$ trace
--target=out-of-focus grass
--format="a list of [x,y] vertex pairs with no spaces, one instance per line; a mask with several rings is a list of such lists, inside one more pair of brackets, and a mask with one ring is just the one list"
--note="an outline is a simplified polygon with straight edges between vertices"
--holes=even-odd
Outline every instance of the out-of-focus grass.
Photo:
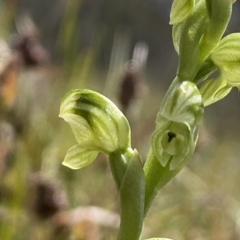
[[[15,118],[10,120],[14,127],[20,127],[22,131],[16,132],[14,147],[6,160],[6,166],[0,173],[0,239],[9,240],[20,240],[33,239],[37,240],[72,239],[84,240],[116,239],[117,228],[101,227],[87,223],[76,224],[65,231],[55,224],[53,218],[41,219],[33,208],[36,197],[33,176],[36,172],[40,172],[49,178],[60,182],[61,189],[57,187],[57,191],[64,191],[69,204],[63,210],[70,210],[83,206],[98,206],[118,213],[118,197],[110,171],[108,161],[104,155],[100,155],[94,163],[85,169],[73,171],[62,166],[61,163],[67,151],[76,142],[69,126],[58,117],[61,98],[71,89],[83,87],[103,91],[117,103],[118,81],[124,68],[122,64],[125,59],[112,59],[112,62],[116,61],[121,64],[115,64],[110,73],[101,74],[94,62],[97,51],[96,45],[84,52],[67,51],[71,48],[71,39],[65,39],[65,57],[67,62],[64,66],[58,67],[47,66],[39,68],[23,69],[20,77],[18,94],[13,111]],[[143,237],[163,236],[179,240],[233,240],[240,239],[240,192],[238,183],[240,179],[239,146],[240,139],[231,139],[219,136],[215,138],[207,128],[203,128],[198,147],[195,156],[186,169],[181,172],[175,179],[164,188],[155,201],[147,217]],[[154,126],[155,117],[164,93],[160,85],[154,85],[148,82],[149,94],[144,98],[138,118],[129,118],[132,129],[133,146],[138,149],[144,162],[150,142],[149,138]],[[76,23],[65,20],[64,26],[67,34],[68,25]],[[1,114],[1,121],[10,121],[5,115]],[[146,74],[146,78],[151,78],[151,74]],[[205,125],[208,126],[208,117],[205,121]],[[106,86],[106,82],[113,87]],[[227,117],[221,121],[227,121]],[[39,197],[43,197],[43,193]]]

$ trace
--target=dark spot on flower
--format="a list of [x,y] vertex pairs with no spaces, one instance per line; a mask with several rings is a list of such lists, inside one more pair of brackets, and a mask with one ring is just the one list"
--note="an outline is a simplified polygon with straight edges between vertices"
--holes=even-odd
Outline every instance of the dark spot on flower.
[[171,142],[172,139],[176,137],[176,134],[171,132],[168,132],[168,142]]

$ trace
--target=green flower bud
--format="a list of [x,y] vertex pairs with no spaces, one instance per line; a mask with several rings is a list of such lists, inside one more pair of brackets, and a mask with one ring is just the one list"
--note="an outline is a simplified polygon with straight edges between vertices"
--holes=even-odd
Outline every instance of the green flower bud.
[[157,123],[156,121],[157,126],[161,126],[161,118],[163,117],[171,121],[176,122],[183,123],[187,125],[190,130],[191,126],[197,123],[201,123],[203,115],[202,98],[197,87],[194,83],[188,81],[178,82],[176,78],[173,83],[169,89],[164,100],[163,99],[163,104],[157,117]]
[[208,57],[210,53],[218,44],[225,31],[231,15],[232,5],[231,1],[227,0],[200,0],[196,1],[190,0],[175,0],[172,7],[171,14],[171,22],[173,25],[173,29],[172,34],[174,47],[179,55],[179,61],[178,76],[182,81],[186,79],[190,81],[199,81],[195,79],[196,75]]
[[230,0],[206,0],[206,4],[209,22],[206,26],[206,29],[200,43],[200,58],[201,62],[204,62],[213,48],[217,46],[225,31],[231,16],[232,8],[232,4]]
[[193,81],[197,71],[199,67],[199,61],[201,53],[199,44],[206,29],[208,23],[207,12],[206,7],[204,1],[199,1],[196,5],[192,14],[187,17],[185,21],[177,24],[173,29],[173,39],[175,48],[179,54],[179,65],[177,74],[180,80],[184,81],[185,80]]
[[192,15],[193,9],[194,11],[195,0],[174,0],[174,2],[173,2],[170,14],[170,24],[175,24],[184,21],[191,13]]
[[90,90],[80,89],[69,92],[63,99],[61,104],[59,116],[69,123],[77,140],[78,144],[70,148],[64,160],[63,164],[71,168],[75,169],[83,167],[91,163],[100,151],[109,154],[118,151],[125,151],[130,145],[130,129],[128,121],[118,108],[108,99],[99,93]]
[[161,165],[164,167],[168,164],[170,164],[170,170],[174,170],[183,167],[192,155],[194,151],[196,144],[198,133],[198,124],[202,121],[203,111],[202,98],[195,84],[191,82],[185,81],[180,84],[178,83],[171,87],[160,111],[157,118],[157,127],[152,137],[152,147],[154,154],[158,159]]

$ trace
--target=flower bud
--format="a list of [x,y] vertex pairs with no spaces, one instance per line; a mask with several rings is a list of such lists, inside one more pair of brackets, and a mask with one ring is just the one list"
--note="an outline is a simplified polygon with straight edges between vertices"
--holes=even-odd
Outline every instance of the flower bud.
[[183,21],[193,12],[195,4],[195,0],[174,0],[174,2],[173,2],[170,14],[170,24],[175,24]]
[[205,61],[212,49],[214,49],[218,44],[224,33],[226,29],[231,16],[232,9],[232,5],[231,1],[227,0],[205,0],[207,9],[208,17],[209,21],[206,27],[206,29],[200,43],[200,57],[202,62]]

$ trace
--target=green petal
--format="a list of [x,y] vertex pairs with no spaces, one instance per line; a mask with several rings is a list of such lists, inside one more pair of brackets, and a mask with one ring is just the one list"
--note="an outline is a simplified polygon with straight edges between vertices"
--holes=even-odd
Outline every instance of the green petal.
[[240,90],[240,62],[238,63],[234,63],[228,64],[221,69],[222,75],[222,77],[226,79],[230,87],[238,87]]
[[76,145],[75,145],[69,149],[62,164],[72,169],[79,169],[84,167],[92,163],[96,158],[98,154],[98,152],[96,151],[90,151],[78,144]]
[[77,115],[71,114],[67,114],[67,113],[60,116],[62,118],[67,122],[69,123],[75,136],[77,141],[82,144],[84,143],[84,145],[92,145],[96,147],[97,147],[98,143],[98,138],[95,137],[94,133],[90,127],[87,121],[83,118]]
[[173,2],[170,14],[170,24],[175,24],[183,21],[193,12],[195,3],[195,0],[174,0],[174,2]]
[[128,121],[118,108],[110,100],[98,93],[90,90],[83,89],[80,89],[69,92],[62,101],[60,109],[60,117],[70,124],[77,140],[81,145],[88,146],[86,145],[92,146],[90,150],[102,151],[108,153],[108,154],[117,150],[126,149],[130,144],[130,129]]
[[206,0],[207,11],[208,13],[209,22],[207,25],[207,29],[206,29],[202,39],[201,40],[200,52],[201,54],[201,61],[204,62],[204,61],[208,56],[212,49],[216,47],[223,35],[226,29],[231,16],[232,9],[232,5],[230,1],[228,0]]
[[[152,137],[152,147],[154,154],[158,159],[162,166],[164,167],[168,164],[170,164],[170,170],[174,170],[180,168],[185,165],[192,155],[196,145],[196,141],[194,131],[190,130],[185,124],[179,123],[170,122],[165,119],[166,125],[157,128]],[[164,119],[161,121],[164,122]]]
[[201,41],[202,37],[205,32],[208,22],[207,13],[204,1],[200,1],[196,6],[193,13],[186,19],[183,25],[181,30],[181,34],[179,42],[179,63],[177,76],[183,81],[186,80],[192,81],[195,76],[199,66],[199,60],[201,52],[199,42]]
[[220,77],[216,79],[211,79],[206,81],[200,89],[200,93],[202,94],[204,106],[207,106],[216,102],[222,99],[231,91],[232,87],[228,85],[228,82],[223,78]]
[[184,26],[184,22],[179,22],[181,23],[174,24],[172,30],[172,34],[173,44],[175,49],[178,54],[179,54],[179,48],[180,42],[183,26]]
[[222,78],[224,78],[227,82],[230,87],[234,87],[235,86],[239,88],[240,88],[240,33],[235,33],[227,36],[221,40],[217,48],[212,52],[210,56],[212,60],[215,64],[220,70]]
[[213,50],[211,54],[211,58],[214,62],[216,65],[220,66],[225,63],[232,62],[239,62],[240,60],[240,33],[234,33],[228,35],[222,39],[217,47]]
[[217,67],[209,57],[203,64],[199,70],[198,71],[195,77],[194,82],[196,84],[198,84],[203,81],[207,79],[211,74],[217,70]]
[[174,82],[172,86],[167,93],[166,97],[163,102],[163,106],[162,106],[157,119],[157,124],[161,124],[161,117],[165,117],[164,118],[174,122],[184,123],[187,125],[189,125],[201,122],[203,114],[203,110],[202,99],[201,95],[196,85],[191,82],[185,81],[180,83],[174,84]]

